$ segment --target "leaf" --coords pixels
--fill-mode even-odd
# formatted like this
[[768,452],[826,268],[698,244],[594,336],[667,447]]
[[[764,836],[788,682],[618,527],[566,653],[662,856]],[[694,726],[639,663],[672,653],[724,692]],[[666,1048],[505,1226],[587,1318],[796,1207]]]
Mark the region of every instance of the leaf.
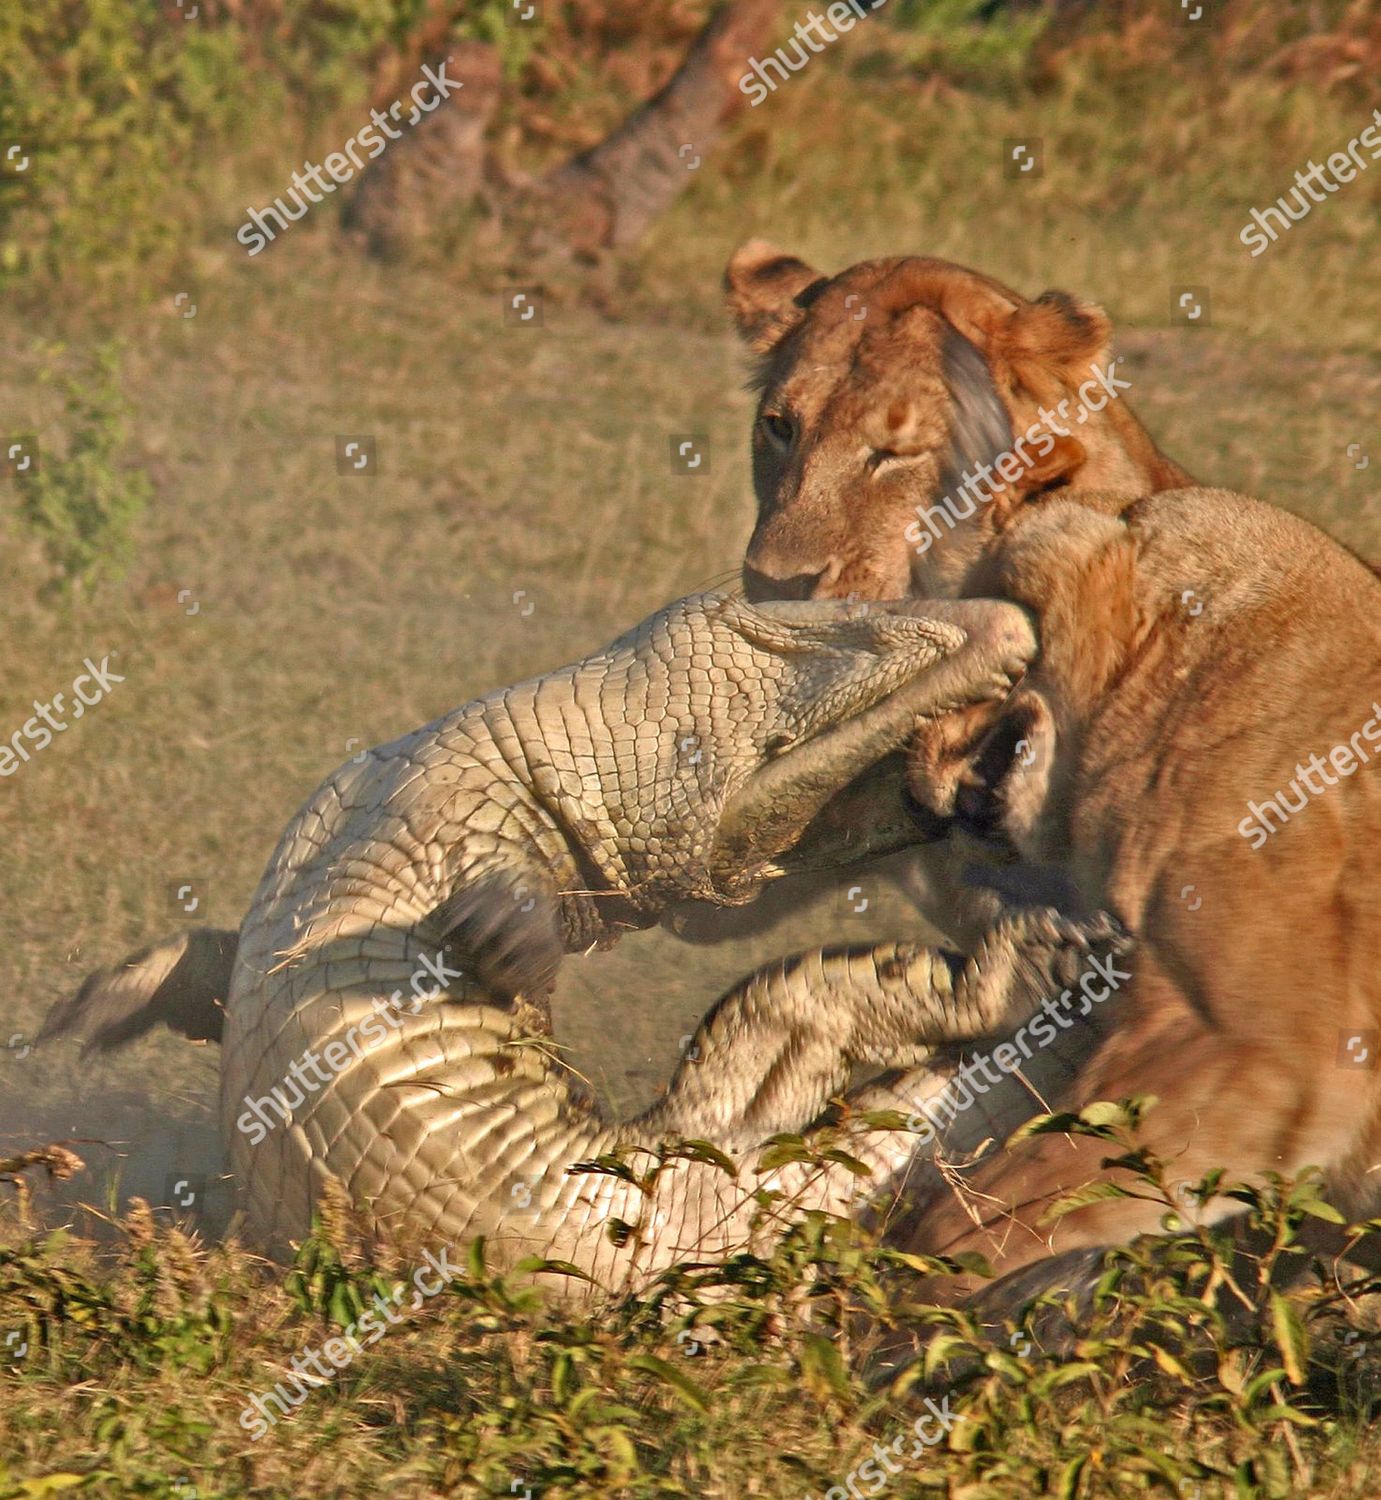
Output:
[[1273,1332],[1280,1351],[1285,1370],[1292,1384],[1304,1384],[1308,1360],[1308,1335],[1302,1320],[1294,1306],[1280,1294],[1273,1291],[1270,1298]]
[[1104,1367],[1092,1361],[1082,1360],[1063,1364],[1032,1382],[1032,1389],[1038,1396],[1045,1397],[1064,1386],[1074,1382],[1096,1377],[1105,1374]]
[[1152,1354],[1156,1364],[1164,1371],[1187,1385],[1195,1384],[1193,1375],[1180,1359],[1169,1351],[1157,1345],[1152,1347]]
[[1086,1184],[1051,1204],[1042,1216],[1042,1223],[1055,1220],[1092,1203],[1115,1199],[1125,1199],[1133,1196],[1128,1190],[1115,1183],[1104,1180],[1098,1180]]
[[645,1178],[640,1178],[630,1166],[619,1155],[612,1153],[605,1153],[592,1161],[588,1160],[572,1164],[566,1169],[568,1175],[596,1174],[612,1176],[646,1192],[647,1187]]
[[1305,1428],[1313,1428],[1321,1425],[1320,1420],[1296,1408],[1286,1405],[1274,1405],[1262,1409],[1257,1415],[1263,1423],[1281,1421]]
[[1122,1153],[1105,1158],[1102,1164],[1105,1170],[1119,1168],[1142,1177],[1154,1177],[1154,1156],[1145,1148]]
[[1125,1128],[1134,1123],[1135,1114],[1123,1105],[1107,1101],[1094,1101],[1079,1111],[1079,1118],[1090,1126]]
[[1069,1133],[1081,1123],[1076,1115],[1069,1113],[1049,1113],[1035,1116],[1027,1120],[1008,1137],[1006,1143],[1009,1148],[1032,1136],[1059,1133]]
[[571,1394],[576,1381],[574,1363],[569,1350],[561,1350],[552,1362],[550,1380],[552,1396],[557,1405],[564,1404]]
[[949,1263],[939,1257],[915,1254],[909,1252],[885,1249],[877,1253],[879,1258],[891,1264],[901,1265],[924,1275],[949,1274]]
[[1273,1367],[1255,1376],[1241,1388],[1241,1397],[1243,1406],[1249,1406],[1255,1403],[1257,1399],[1284,1376],[1286,1372],[1280,1367]]
[[472,1279],[484,1280],[486,1271],[485,1262],[486,1240],[484,1236],[480,1235],[473,1240],[467,1253],[467,1272]]
[[1015,1383],[1021,1385],[1024,1381],[1025,1374],[1019,1361],[1004,1351],[993,1348],[985,1352],[984,1363],[989,1369],[1007,1376]]
[[761,1152],[754,1170],[759,1175],[767,1173],[785,1165],[802,1162],[812,1162],[816,1159],[813,1150],[800,1137],[776,1141]]
[[1230,1394],[1240,1397],[1243,1392],[1245,1381],[1244,1362],[1245,1356],[1241,1350],[1233,1350],[1222,1353],[1219,1358],[1217,1372],[1219,1382]]
[[598,1285],[594,1278],[572,1262],[534,1255],[522,1258],[514,1267],[514,1273],[519,1276],[535,1273],[566,1276],[583,1280],[593,1285]]
[[636,1236],[637,1226],[616,1217],[611,1217],[606,1224],[606,1236],[614,1246],[621,1248]]
[[872,1175],[872,1169],[857,1158],[835,1147],[823,1153],[821,1160],[834,1164],[842,1165],[856,1177],[868,1177]]
[[84,1484],[92,1476],[63,1472],[55,1472],[48,1475],[21,1482],[20,1495],[26,1500],[44,1500],[44,1497]]
[[733,1386],[749,1389],[758,1387],[781,1386],[793,1387],[796,1383],[791,1373],[779,1367],[765,1364],[752,1364],[742,1368],[733,1375],[732,1382]]
[[689,1139],[667,1149],[666,1154],[668,1159],[680,1158],[710,1164],[718,1167],[733,1180],[738,1176],[739,1164],[726,1153],[708,1141],[697,1139]]
[[828,1337],[814,1333],[808,1333],[804,1335],[800,1363],[803,1382],[817,1400],[823,1403],[831,1396],[844,1397],[848,1395],[849,1383],[838,1348]]
[[573,1425],[580,1425],[586,1408],[593,1406],[595,1410],[594,1415],[597,1420],[601,1420],[608,1416],[608,1409],[603,1400],[601,1391],[596,1386],[585,1386],[570,1399],[567,1409],[567,1414]]
[[626,1477],[636,1476],[639,1472],[639,1463],[635,1444],[624,1428],[610,1426],[602,1428],[598,1436]]
[[1029,1136],[1060,1133],[1115,1141],[1120,1134],[1137,1128],[1145,1112],[1157,1103],[1155,1096],[1137,1096],[1121,1104],[1108,1101],[1094,1101],[1077,1113],[1062,1112],[1037,1116],[1027,1121],[1008,1138],[1008,1146],[1013,1145]]
[[700,1414],[708,1414],[711,1403],[706,1392],[694,1381],[666,1361],[650,1354],[640,1353],[632,1356],[628,1361],[629,1367],[646,1373],[665,1383],[682,1402]]
[[1080,1481],[1089,1460],[1089,1455],[1085,1453],[1077,1456],[1068,1463],[1060,1474],[1054,1494],[1056,1500],[1076,1500],[1080,1485]]
[[862,1110],[851,1116],[851,1120],[866,1127],[870,1130],[899,1131],[909,1130],[911,1117],[897,1109]]
[[942,1366],[947,1367],[952,1358],[972,1358],[978,1351],[978,1346],[972,1338],[956,1333],[939,1333],[927,1339],[922,1364],[926,1380],[933,1379]]
[[329,1320],[342,1330],[348,1328],[356,1323],[362,1310],[362,1302],[356,1289],[350,1282],[341,1279],[332,1289],[329,1302]]
[[1337,1225],[1346,1225],[1346,1217],[1324,1199],[1310,1197],[1298,1201],[1295,1206],[1304,1213]]

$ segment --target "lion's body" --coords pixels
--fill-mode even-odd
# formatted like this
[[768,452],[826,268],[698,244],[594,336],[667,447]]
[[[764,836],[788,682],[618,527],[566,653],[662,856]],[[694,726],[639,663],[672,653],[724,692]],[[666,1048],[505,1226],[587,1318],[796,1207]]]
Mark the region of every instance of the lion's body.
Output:
[[[1122,1022],[1089,1060],[1067,1104],[1154,1094],[1146,1140],[1171,1161],[1173,1178],[1192,1183],[1217,1166],[1240,1178],[1325,1167],[1339,1205],[1370,1214],[1381,1199],[1381,904],[1381,586],[1367,569],[1312,526],[1266,505],[1220,491],[1180,490],[1100,509],[1061,500],[1035,509],[1009,529],[971,585],[1028,604],[1041,618],[1042,656],[1026,690],[1039,708],[1020,720],[1035,754],[998,772],[997,827],[1028,869],[1060,869],[1083,905],[1114,911],[1141,940]],[[937,1201],[920,1226],[927,1249],[986,1248],[1008,1269],[1048,1250],[1118,1242],[1158,1226],[1156,1206],[1121,1198],[1093,1204],[1046,1228],[1038,1222],[1049,1201],[1095,1175],[1104,1147],[1046,1136],[995,1159],[973,1175],[983,1229],[955,1204]]]
[[[887,597],[904,592],[1009,597],[1039,614],[1043,652],[1028,686],[1000,713],[954,714],[927,729],[914,744],[915,790],[938,823],[960,829],[936,867],[951,875],[978,849],[992,852],[991,882],[1007,901],[1038,900],[1115,912],[1141,940],[1116,1025],[1091,1052],[1063,1104],[1155,1094],[1148,1138],[1187,1183],[1220,1166],[1239,1178],[1321,1165],[1347,1207],[1372,1212],[1381,1196],[1381,810],[1381,589],[1365,566],[1308,524],[1255,500],[1192,488],[1117,398],[956,524],[910,525],[944,491],[953,470],[1028,416],[1107,361],[1108,322],[1098,310],[1050,293],[1033,304],[973,273],[931,261],[866,262],[827,282],[794,258],[751,245],[737,254],[726,278],[740,331],[763,363],[755,461],[760,516],[744,565],[750,592]],[[1159,1226],[1160,1209],[1132,1198],[1102,1199],[1050,1225],[1041,1220],[1052,1200],[1098,1174],[1102,1145],[1047,1135],[984,1161],[970,1177],[971,1202],[937,1193],[911,1219],[917,1249],[981,1249],[1005,1271],[1057,1250],[1117,1243]],[[996,897],[962,906],[950,930],[972,932],[1000,906]],[[1252,810],[1283,794],[1292,808],[1268,835]],[[1321,756],[1335,785],[1312,769]]]

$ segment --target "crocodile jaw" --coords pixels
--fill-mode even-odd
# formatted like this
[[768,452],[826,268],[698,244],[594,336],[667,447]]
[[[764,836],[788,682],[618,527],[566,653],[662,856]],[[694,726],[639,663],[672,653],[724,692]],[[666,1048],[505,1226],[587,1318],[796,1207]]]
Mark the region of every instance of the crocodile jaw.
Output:
[[[734,905],[750,899],[764,881],[787,872],[779,857],[802,840],[813,822],[829,848],[839,848],[846,815],[867,813],[851,858],[883,854],[916,841],[900,816],[900,786],[885,768],[871,776],[859,774],[902,746],[918,721],[962,706],[1007,696],[1037,651],[1036,635],[1028,614],[1017,606],[990,601],[915,601],[914,613],[959,626],[966,638],[957,649],[863,711],[827,727],[750,774],[725,804],[708,864],[715,900]],[[820,839],[811,840],[810,854],[822,854]]]

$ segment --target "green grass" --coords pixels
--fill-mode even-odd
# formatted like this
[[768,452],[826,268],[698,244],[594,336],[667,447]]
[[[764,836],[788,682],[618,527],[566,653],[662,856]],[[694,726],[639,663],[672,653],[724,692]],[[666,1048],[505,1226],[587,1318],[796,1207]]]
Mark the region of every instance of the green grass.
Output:
[[[147,260],[21,288],[22,312],[0,329],[0,409],[6,434],[38,432],[46,453],[70,454],[81,435],[60,389],[113,340],[128,437],[100,448],[101,476],[147,474],[152,492],[142,515],[120,513],[132,552],[126,574],[51,596],[50,537],[32,527],[13,481],[0,480],[1,739],[104,653],[126,682],[0,787],[6,1040],[33,1035],[46,1006],[101,964],[177,926],[171,891],[201,880],[198,920],[236,924],[284,821],[350,748],[396,735],[482,691],[575,658],[677,594],[733,576],[751,521],[744,366],[717,307],[722,261],[749,234],[766,234],[831,269],[865,256],[911,251],[953,257],[1033,293],[1057,285],[1100,300],[1113,315],[1136,407],[1164,447],[1200,476],[1275,499],[1377,558],[1381,289],[1373,270],[1381,165],[1334,196],[1255,262],[1236,239],[1248,209],[1283,193],[1297,166],[1345,143],[1370,116],[1349,99],[1244,76],[1206,90],[1191,72],[1128,74],[1113,85],[1080,60],[1040,89],[1015,82],[1010,60],[962,90],[918,64],[917,36],[885,34],[820,60],[736,126],[637,256],[602,272],[599,298],[553,287],[538,330],[503,324],[504,272],[456,257],[386,270],[352,259],[317,213],[251,264],[231,239],[240,213],[316,145],[267,117],[203,177],[160,179],[170,210],[206,205],[195,234],[135,223]],[[479,1275],[445,1295],[257,1446],[238,1427],[238,1411],[323,1325],[272,1271],[232,1247],[196,1248],[135,1218],[110,1253],[7,1221],[0,1272],[0,1330],[35,1328],[41,1356],[0,1380],[0,1497],[57,1493],[56,1473],[91,1475],[95,1494],[200,1494],[506,1494],[516,1478],[538,1493],[822,1496],[898,1418],[900,1407],[863,1392],[856,1349],[842,1344],[839,1369],[790,1317],[779,1279],[845,1249],[795,1246],[769,1278],[772,1307],[752,1349],[719,1344],[692,1362],[708,1411],[646,1361],[686,1366],[677,1314],[627,1306],[597,1320],[541,1310]],[[1201,1495],[1373,1495],[1381,1452],[1360,1418],[1360,1397],[1327,1378],[1322,1324],[1290,1401],[1310,1416],[1293,1455],[1269,1389],[1244,1407],[1236,1365],[1182,1376],[1116,1348],[1090,1388],[1055,1389],[1052,1362],[997,1359],[967,1392],[967,1442],[891,1491],[960,1498],[1176,1494],[1177,1478],[1135,1467],[1131,1449],[1252,1470]],[[0,1047],[0,1150],[78,1136],[91,1169],[33,1210],[49,1226],[70,1201],[166,1200],[169,1173],[215,1176],[215,1054],[155,1036],[116,1060],[79,1064],[69,1048]],[[618,1108],[647,1102],[708,1001],[754,963],[815,942],[915,932],[915,917],[872,875],[866,917],[828,890],[761,930],[690,950],[663,931],[567,966],[557,1028],[575,1063]],[[1003,139],[1041,136],[1046,170],[1036,182],[1002,177]],[[709,474],[674,477],[667,446],[675,433],[709,434]],[[1211,327],[1172,325],[1170,288],[1208,287]],[[336,439],[376,438],[378,478],[338,473]],[[67,225],[97,255],[98,225],[77,218]],[[1254,1334],[1260,1374],[1275,1347],[1269,1327]],[[610,997],[620,997],[618,1052],[608,1042]],[[846,1273],[856,1291],[873,1272],[855,1260]]]
[[[1307,1180],[1239,1195],[1270,1250],[1243,1263],[1220,1232],[1190,1229],[1110,1258],[1076,1340],[1059,1332],[1059,1302],[994,1327],[929,1304],[919,1276],[945,1276],[946,1266],[884,1249],[850,1222],[809,1215],[767,1255],[670,1268],[645,1295],[604,1301],[594,1315],[537,1290],[523,1274],[504,1279],[486,1272],[482,1245],[390,1255],[365,1246],[343,1205],[331,1201],[286,1279],[232,1245],[205,1247],[137,1205],[117,1224],[118,1244],[101,1257],[67,1235],[34,1233],[22,1198],[0,1221],[0,1380],[0,1496],[14,1500],[75,1488],[94,1495],[214,1496],[390,1493],[400,1497],[534,1495],[661,1497],[828,1496],[852,1493],[1013,1500],[1039,1495],[1261,1500],[1372,1495],[1381,1471],[1364,1423],[1381,1375],[1367,1310],[1378,1284],[1368,1276],[1319,1272],[1286,1296],[1271,1287],[1272,1272],[1301,1260],[1296,1238],[1306,1219],[1337,1218]],[[1082,1117],[1051,1117],[1036,1128],[1097,1134],[1113,1149],[1136,1150],[1127,1113],[1091,1107]],[[899,1334],[925,1345],[924,1360],[893,1361],[891,1378],[864,1380],[872,1351]],[[1144,1157],[1138,1188],[1171,1208],[1160,1163]],[[293,1373],[316,1371],[308,1390]]]

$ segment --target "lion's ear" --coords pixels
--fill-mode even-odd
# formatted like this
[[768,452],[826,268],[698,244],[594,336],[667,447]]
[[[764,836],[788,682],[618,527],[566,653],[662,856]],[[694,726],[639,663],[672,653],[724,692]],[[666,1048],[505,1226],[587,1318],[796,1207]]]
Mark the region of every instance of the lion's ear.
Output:
[[980,349],[995,375],[1003,373],[1038,397],[1087,379],[1092,365],[1107,353],[1112,325],[1102,308],[1059,291],[1047,291],[1031,303],[975,277],[945,283],[935,305],[948,322]]
[[1003,349],[1009,337],[1009,331],[1025,305],[1019,297],[985,278],[935,261],[917,260],[908,263],[906,284],[917,300],[933,307],[953,327],[980,350],[991,365],[994,354]]
[[1089,378],[1092,365],[1107,355],[1112,329],[1110,320],[1101,307],[1061,291],[1046,291],[1038,299],[1019,308],[1002,331],[1000,351],[1022,383],[1037,389],[1048,383],[1051,374],[1063,375],[1065,382],[1076,384]]
[[826,278],[796,257],[763,240],[751,240],[739,248],[730,259],[723,277],[727,300],[737,331],[754,354],[765,354],[803,319],[808,302],[800,294],[825,282]]

